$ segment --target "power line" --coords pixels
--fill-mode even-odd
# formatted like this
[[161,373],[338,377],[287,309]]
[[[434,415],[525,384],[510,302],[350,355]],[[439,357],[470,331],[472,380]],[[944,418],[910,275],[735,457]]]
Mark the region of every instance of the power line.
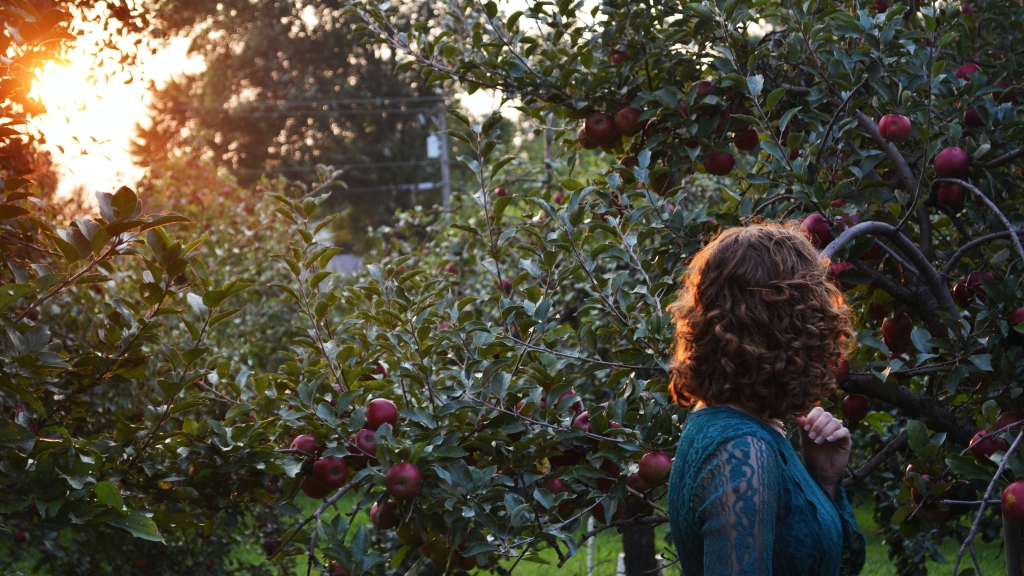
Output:
[[307,100],[287,100],[260,102],[245,102],[230,106],[213,104],[209,105],[195,104],[182,104],[171,106],[168,110],[193,110],[197,109],[224,110],[270,107],[284,108],[290,106],[314,106],[371,104],[388,105],[392,103],[411,102],[446,102],[445,98],[441,96],[424,96],[422,97],[389,97]]

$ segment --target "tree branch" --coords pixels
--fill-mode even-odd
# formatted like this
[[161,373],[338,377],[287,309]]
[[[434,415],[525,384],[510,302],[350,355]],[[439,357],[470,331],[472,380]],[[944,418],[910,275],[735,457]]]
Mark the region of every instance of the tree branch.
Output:
[[[965,244],[950,257],[942,271],[943,275],[949,275],[952,270],[959,259],[963,257],[966,252],[978,246],[991,242],[1003,239],[1009,239],[1012,234],[1008,231],[1001,231],[981,237],[975,239]],[[1014,229],[1016,235],[1024,234],[1024,229]]]
[[904,430],[884,448],[850,476],[843,481],[843,487],[848,489],[867,478],[876,468],[886,461],[895,453],[905,448],[908,443],[908,432]]
[[1024,250],[1018,237],[1011,233],[1016,230],[1002,211],[998,208],[994,202],[990,199],[976,187],[961,179],[949,178],[940,178],[933,181],[936,183],[951,183],[958,184],[969,190],[974,194],[997,215],[1008,231],[1011,232],[1010,237],[1024,265]]

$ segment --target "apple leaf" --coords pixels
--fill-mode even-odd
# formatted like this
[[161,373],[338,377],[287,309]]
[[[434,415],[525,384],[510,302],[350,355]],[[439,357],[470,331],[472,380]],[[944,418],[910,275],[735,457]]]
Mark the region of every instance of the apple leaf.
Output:
[[120,520],[112,521],[108,521],[109,525],[123,529],[127,531],[136,537],[141,539],[163,543],[164,539],[160,535],[154,521],[137,510],[130,510],[127,518]]

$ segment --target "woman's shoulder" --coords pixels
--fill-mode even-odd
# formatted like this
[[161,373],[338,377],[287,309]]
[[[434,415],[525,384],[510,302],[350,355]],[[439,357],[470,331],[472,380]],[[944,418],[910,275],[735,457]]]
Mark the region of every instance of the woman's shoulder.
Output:
[[745,443],[752,443],[764,445],[775,445],[777,438],[783,438],[767,424],[732,408],[721,406],[713,406],[694,411],[688,415],[681,434],[679,446],[680,450],[696,456],[714,451],[720,446],[739,440]]

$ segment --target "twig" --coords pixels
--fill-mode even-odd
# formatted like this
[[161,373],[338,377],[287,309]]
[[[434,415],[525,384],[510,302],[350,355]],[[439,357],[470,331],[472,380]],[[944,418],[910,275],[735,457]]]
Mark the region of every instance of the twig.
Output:
[[940,178],[933,181],[936,183],[949,183],[958,184],[974,193],[987,206],[996,214],[1010,233],[1010,237],[1024,264],[1024,247],[1022,247],[1020,240],[1015,233],[1016,230],[1002,211],[983,193],[976,187],[961,179],[949,178]]
[[[965,253],[974,248],[983,244],[994,241],[1004,239],[1009,239],[1012,234],[1008,231],[1001,231],[981,237],[975,239],[965,244],[950,257],[942,271],[943,275],[949,275],[956,263]],[[1014,229],[1015,235],[1024,234],[1024,229]]]
[[[958,553],[954,567],[953,574],[959,573],[959,567],[966,549],[970,546],[973,551],[973,540],[977,533],[980,523],[993,490],[998,480],[1002,475],[1010,458],[1021,442],[1024,437],[1024,432],[1021,432],[1007,451],[1000,463],[996,472],[988,486],[984,495],[981,501],[980,508],[967,538],[962,545]],[[977,566],[979,576],[982,576],[981,568]]]
[[269,556],[267,560],[272,560],[290,542],[305,525],[318,516],[330,506],[337,502],[344,494],[358,486],[361,480],[357,481],[353,481],[340,488],[320,505],[313,514],[308,517],[299,525],[292,532],[278,548],[274,553]]
[[535,346],[511,336],[506,337],[527,349],[545,353],[564,358],[576,360],[588,363],[634,370],[650,370],[656,368],[652,366],[641,366],[602,361],[560,352],[543,347]]
[[1024,146],[998,157],[987,163],[986,168],[996,168],[1008,163],[1024,155]]

